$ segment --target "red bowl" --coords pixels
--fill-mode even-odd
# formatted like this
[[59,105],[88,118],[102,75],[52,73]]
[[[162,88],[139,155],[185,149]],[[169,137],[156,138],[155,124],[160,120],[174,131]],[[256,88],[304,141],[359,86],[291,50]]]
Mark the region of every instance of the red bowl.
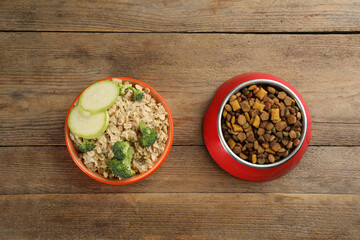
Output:
[[[124,80],[132,84],[137,84],[142,86],[142,87],[150,89],[150,94],[156,101],[161,103],[164,107],[168,114],[169,125],[168,130],[168,139],[166,143],[164,151],[162,153],[154,163],[151,169],[143,173],[137,174],[130,178],[121,180],[117,179],[109,179],[95,172],[91,171],[85,166],[83,162],[79,157],[78,153],[70,137],[68,123],[68,117],[71,110],[79,98],[82,92],[78,95],[71,105],[68,111],[65,122],[65,139],[68,150],[73,160],[78,167],[85,173],[92,178],[98,181],[109,184],[116,185],[123,185],[133,183],[141,180],[147,177],[157,170],[160,166],[165,160],[169,153],[173,142],[174,130],[173,119],[169,108],[165,101],[158,92],[148,85],[138,80],[130,78],[120,77],[114,77],[116,78]],[[108,78],[97,81],[97,82],[101,81],[110,80],[113,78]]]
[[[205,143],[209,152],[218,165],[233,176],[246,180],[253,181],[268,181],[279,177],[288,172],[298,164],[305,152],[310,142],[311,136],[311,120],[309,110],[304,100],[298,91],[286,81],[278,77],[269,74],[261,73],[247,73],[235,77],[227,81],[219,87],[213,100],[203,120],[203,135]],[[257,83],[263,83],[276,86],[289,94],[296,100],[303,117],[303,130],[300,144],[285,158],[275,163],[262,165],[254,164],[242,159],[234,153],[228,146],[222,134],[221,125],[221,116],[224,106],[232,94],[244,87]]]

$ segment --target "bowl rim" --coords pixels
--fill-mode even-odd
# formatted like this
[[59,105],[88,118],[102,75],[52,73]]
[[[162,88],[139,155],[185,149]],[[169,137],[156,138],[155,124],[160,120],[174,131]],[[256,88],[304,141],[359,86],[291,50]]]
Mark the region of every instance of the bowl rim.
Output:
[[[281,165],[289,161],[300,149],[304,143],[306,138],[307,130],[307,117],[306,112],[302,103],[299,98],[289,87],[284,84],[279,82],[272,79],[260,78],[255,78],[257,79],[252,79],[244,82],[238,85],[231,90],[226,96],[223,100],[220,106],[217,117],[217,130],[218,136],[223,147],[229,154],[233,158],[240,163],[252,168],[263,169],[267,169],[276,167]],[[253,84],[265,84],[279,88],[280,88],[288,94],[290,94],[295,100],[301,112],[302,116],[302,122],[303,126],[301,135],[300,143],[288,156],[277,162],[262,165],[258,164],[254,164],[245,160],[241,158],[232,151],[227,144],[225,139],[223,135],[221,125],[222,113],[226,104],[231,96],[240,89]]]
[[[64,130],[65,130],[65,140],[69,154],[75,163],[85,174],[94,179],[100,182],[112,185],[122,185],[134,183],[139,181],[147,177],[157,170],[160,167],[167,157],[171,149],[173,143],[174,133],[174,129],[173,118],[169,108],[167,104],[161,95],[153,88],[149,85],[139,80],[131,78],[125,77],[111,77],[95,81],[82,90],[72,103],[67,113]],[[85,89],[98,82],[103,81],[110,80],[114,79],[129,80],[135,82],[143,87],[150,89],[151,95],[156,95],[160,101],[155,101],[158,103],[160,102],[164,107],[168,115],[169,126],[168,127],[168,139],[166,143],[164,151],[158,158],[150,169],[136,177],[135,176],[127,179],[118,180],[106,180],[103,176],[98,173],[88,170],[84,164],[79,164],[81,160],[76,157],[72,152],[70,147],[73,143],[69,135],[68,119],[70,112],[81,95]]]

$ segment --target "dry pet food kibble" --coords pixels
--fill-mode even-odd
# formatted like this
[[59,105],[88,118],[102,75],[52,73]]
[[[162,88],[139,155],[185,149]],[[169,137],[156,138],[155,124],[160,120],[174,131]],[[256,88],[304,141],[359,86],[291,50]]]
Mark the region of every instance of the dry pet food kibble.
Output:
[[300,144],[300,139],[302,135],[302,116],[298,106],[293,98],[285,92],[275,87],[263,85],[252,85],[240,90],[230,97],[229,102],[226,104],[222,113],[222,127],[223,135],[228,145],[233,152],[241,158],[254,164],[270,164],[281,160],[289,155],[293,149]]

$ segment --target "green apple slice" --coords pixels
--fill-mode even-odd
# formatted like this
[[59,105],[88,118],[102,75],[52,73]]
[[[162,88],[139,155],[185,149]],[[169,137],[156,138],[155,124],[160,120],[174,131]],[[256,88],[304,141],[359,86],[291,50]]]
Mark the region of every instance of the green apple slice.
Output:
[[114,82],[110,80],[103,81],[97,82],[93,84],[86,89],[84,91],[81,95],[79,100],[79,104],[82,109],[91,113],[96,113],[101,112],[108,109],[114,104],[117,99],[119,95],[119,85]]
[[68,118],[68,125],[71,131],[75,134],[81,137],[88,139],[92,139],[96,138],[104,133],[107,128],[109,121],[109,116],[107,111],[105,111],[93,114],[89,114],[80,109],[78,105],[75,105],[71,111]]

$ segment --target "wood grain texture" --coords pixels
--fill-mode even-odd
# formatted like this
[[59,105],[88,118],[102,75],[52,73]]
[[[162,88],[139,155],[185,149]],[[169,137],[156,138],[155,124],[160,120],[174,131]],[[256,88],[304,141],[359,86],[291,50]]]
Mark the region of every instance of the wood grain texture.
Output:
[[360,22],[359,15],[360,6],[357,0],[320,0],[314,1],[310,0],[296,1],[287,0],[283,1],[269,0],[263,1],[245,0],[241,1],[231,0],[224,1],[220,0],[190,1],[181,0],[173,1],[166,0],[162,1],[151,0],[121,1],[108,0],[104,1],[98,0],[93,1],[77,0],[57,1],[33,0],[1,0],[0,5],[0,30],[35,31],[83,31],[154,32],[304,32],[339,31],[359,31]]
[[85,239],[113,238],[130,239],[241,239],[296,239],[312,238],[321,239],[356,239],[360,234],[360,217],[358,213],[360,209],[360,197],[356,195],[333,195],[271,194],[183,194],[114,194],[88,195],[75,194],[67,195],[28,195],[0,196],[0,208],[2,215],[0,222],[0,235],[2,239],[8,238]]
[[359,159],[360,147],[309,147],[301,162],[292,171],[278,179],[261,183],[248,182],[233,177],[221,169],[211,157],[204,146],[174,146],[164,164],[153,174],[144,180],[130,185],[120,186],[107,185],[96,181],[87,176],[75,165],[65,147],[53,147],[0,147],[1,158],[0,165],[0,194],[5,194],[80,193],[141,192],[185,192],[220,193],[224,192],[235,193],[261,192],[296,193],[317,193],[360,194],[360,164]]
[[0,33],[0,145],[6,146],[19,144],[32,145],[64,145],[63,127],[68,107],[79,92],[93,81],[108,77],[123,76],[136,78],[153,86],[166,100],[174,116],[175,130],[175,145],[203,145],[201,129],[203,117],[217,89],[223,82],[240,73],[257,71],[271,73],[284,78],[297,88],[309,106],[314,127],[314,132],[311,144],[320,145],[360,145],[360,116],[357,112],[360,102],[358,74],[360,69],[360,35],[244,35],[222,34],[138,34],[38,33]]

